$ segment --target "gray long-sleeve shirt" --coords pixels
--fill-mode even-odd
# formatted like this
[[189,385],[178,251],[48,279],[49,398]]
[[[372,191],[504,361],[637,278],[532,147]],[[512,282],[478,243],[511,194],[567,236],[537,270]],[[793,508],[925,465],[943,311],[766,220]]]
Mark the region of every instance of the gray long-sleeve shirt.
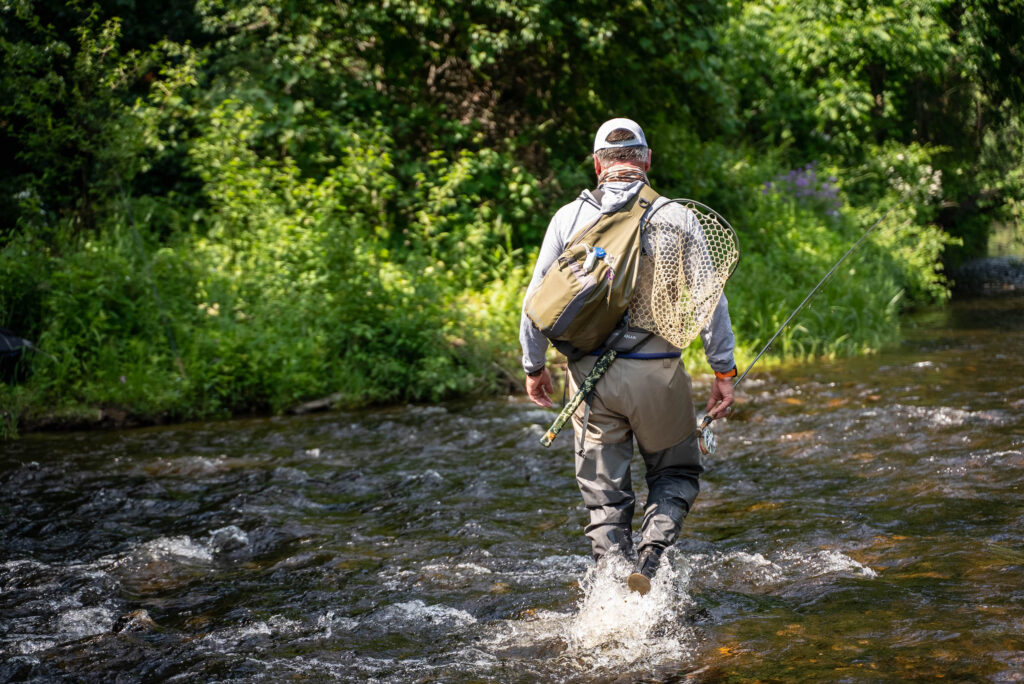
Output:
[[[631,183],[607,183],[602,186],[603,192],[600,203],[589,190],[585,190],[576,200],[560,208],[551,219],[541,247],[524,303],[579,228],[593,221],[601,213],[614,213],[640,191],[642,183],[638,181]],[[709,365],[714,371],[727,372],[734,367],[734,337],[729,316],[727,300],[723,294],[708,324],[701,332],[701,338]],[[545,365],[545,355],[549,342],[526,315],[524,307],[520,325],[520,342],[523,350],[522,365],[527,372],[535,371]],[[652,210],[667,200],[660,198],[655,204]]]

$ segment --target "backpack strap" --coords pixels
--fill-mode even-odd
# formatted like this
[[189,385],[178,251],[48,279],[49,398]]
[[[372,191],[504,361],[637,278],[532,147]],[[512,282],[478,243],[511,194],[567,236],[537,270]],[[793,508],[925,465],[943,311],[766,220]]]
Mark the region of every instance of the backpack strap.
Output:
[[[637,196],[640,206],[644,209],[644,213],[641,218],[646,217],[647,212],[661,196],[648,185],[644,184]],[[640,225],[642,229],[646,229],[646,222]]]
[[603,220],[608,219],[622,213],[632,213],[639,197],[641,197],[639,192],[616,211],[610,214],[600,213],[592,222],[576,232],[567,243],[567,247],[571,247],[579,242],[586,237],[589,232],[599,223]]

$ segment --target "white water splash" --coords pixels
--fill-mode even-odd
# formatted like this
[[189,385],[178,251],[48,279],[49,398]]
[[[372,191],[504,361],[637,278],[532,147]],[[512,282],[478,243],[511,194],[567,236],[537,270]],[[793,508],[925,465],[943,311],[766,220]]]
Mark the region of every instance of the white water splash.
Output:
[[427,605],[423,600],[416,600],[390,605],[380,610],[374,617],[386,624],[420,623],[425,622],[444,625],[450,627],[461,627],[476,623],[476,618],[466,611],[439,604]]
[[332,637],[336,631],[340,633],[346,633],[351,632],[359,626],[358,620],[349,617],[337,616],[332,609],[317,618],[316,626],[320,632],[318,636],[324,639],[328,639]]
[[196,562],[212,562],[212,551],[207,544],[195,541],[186,535],[173,537],[160,537],[145,543],[133,554],[138,561],[153,560],[165,560],[178,559]]
[[807,555],[792,551],[780,553],[779,559],[789,565],[789,571],[803,577],[814,577],[831,574],[852,574],[870,578],[877,578],[877,573],[869,567],[865,566],[852,558],[836,550],[820,550],[812,555]]
[[691,628],[682,622],[686,609],[694,604],[686,590],[689,580],[689,568],[670,551],[664,558],[648,594],[642,596],[628,589],[625,582],[633,566],[623,558],[614,557],[589,570],[581,583],[584,594],[579,603],[579,611],[571,620],[568,631],[568,655],[592,668],[613,668],[638,662],[659,662],[683,659],[692,655],[697,640]]
[[264,620],[256,620],[236,626],[229,627],[204,634],[198,642],[198,646],[207,648],[216,651],[235,650],[251,647],[258,643],[262,643],[302,634],[306,631],[307,626],[305,622],[288,618],[281,615],[273,615]]
[[250,543],[248,535],[238,527],[234,525],[230,525],[225,527],[213,530],[209,534],[209,538],[206,545],[215,553],[223,553],[249,547]]
[[18,593],[22,598],[20,614],[10,616],[0,633],[0,663],[6,663],[12,655],[27,655],[48,650],[58,645],[111,632],[117,614],[117,601],[109,599],[96,603],[99,598],[116,590],[116,581],[96,563],[49,564],[27,559],[19,559],[0,564],[0,594]]
[[839,551],[829,549],[806,552],[790,549],[784,549],[767,554],[738,550],[726,552],[716,551],[706,554],[692,554],[687,556],[694,568],[693,572],[704,586],[714,585],[735,591],[761,593],[774,590],[782,586],[826,575],[851,575],[869,578],[878,577],[875,571]]
[[895,409],[907,414],[910,418],[916,421],[924,421],[937,428],[950,427],[958,427],[970,424],[986,424],[1001,425],[1007,422],[1008,416],[1005,412],[997,410],[973,411],[946,406],[928,406],[896,405]]
[[553,555],[532,560],[524,566],[517,567],[514,572],[509,575],[508,579],[515,582],[531,586],[563,580],[568,576],[585,571],[588,566],[588,561],[582,557],[573,555]]
[[459,563],[453,566],[445,564],[429,564],[422,566],[422,573],[443,573],[447,575],[458,577],[462,577],[486,574],[492,574],[491,570],[483,566],[473,563]]
[[144,464],[141,468],[147,475],[158,476],[205,477],[244,468],[250,464],[245,459],[230,458],[225,454],[220,454],[212,457],[195,455],[170,458],[158,458]]
[[195,540],[187,535],[171,537],[159,537],[144,543],[126,556],[119,559],[105,557],[102,561],[118,567],[155,561],[178,562],[201,565],[212,562],[217,554],[229,552],[248,547],[250,543],[248,535],[234,524],[225,527],[211,530],[205,540]]
[[699,644],[699,638],[687,620],[687,613],[694,604],[688,593],[690,566],[672,549],[665,555],[648,595],[642,596],[627,589],[626,579],[634,566],[624,558],[610,558],[598,567],[579,557],[549,557],[551,569],[560,567],[563,575],[581,573],[580,586],[583,593],[573,611],[529,610],[517,619],[501,622],[494,633],[480,643],[488,652],[505,661],[504,653],[513,652],[516,659],[525,657],[530,663],[530,654],[536,653],[538,658],[550,658],[552,653],[558,653],[558,663],[571,677],[582,676],[588,681],[594,677],[617,676],[626,670],[648,669],[667,662],[681,662],[691,659]]
[[21,639],[14,644],[14,652],[23,655],[28,655],[39,652],[48,650],[58,644],[57,640],[45,639]]
[[62,640],[73,640],[88,636],[111,632],[116,615],[111,608],[104,606],[95,606],[68,610],[62,613],[58,620],[58,633]]

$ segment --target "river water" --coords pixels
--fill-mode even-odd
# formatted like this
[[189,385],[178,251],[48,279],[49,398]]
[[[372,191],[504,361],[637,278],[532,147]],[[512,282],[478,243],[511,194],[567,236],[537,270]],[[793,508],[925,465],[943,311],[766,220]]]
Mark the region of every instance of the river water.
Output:
[[[1024,298],[973,299],[911,320],[902,346],[877,356],[756,372],[743,383],[738,411],[718,429],[719,445],[683,534],[646,598],[624,591],[625,565],[595,570],[581,528],[586,516],[575,487],[567,433],[548,451],[537,442],[553,415],[518,398],[480,403],[185,425],[123,431],[29,435],[1,446],[0,681],[132,681],[629,682],[966,680],[1024,682]],[[697,379],[698,396],[706,396],[707,380]],[[645,498],[639,465],[633,478]]]

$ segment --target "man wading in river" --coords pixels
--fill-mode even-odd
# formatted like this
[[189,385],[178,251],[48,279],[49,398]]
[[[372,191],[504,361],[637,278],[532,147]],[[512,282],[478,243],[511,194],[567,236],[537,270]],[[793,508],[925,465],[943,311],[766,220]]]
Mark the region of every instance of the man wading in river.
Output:
[[[684,519],[699,492],[699,476],[703,469],[696,436],[697,426],[689,376],[680,361],[680,350],[663,338],[636,328],[621,328],[603,343],[621,352],[599,381],[585,403],[573,414],[576,478],[591,520],[585,529],[596,561],[614,552],[629,557],[633,554],[632,527],[635,500],[630,474],[634,436],[644,460],[649,494],[644,513],[635,571],[629,578],[629,587],[646,594],[664,551],[676,541]],[[599,216],[631,211],[641,193],[651,197],[646,174],[650,167],[652,155],[641,127],[630,119],[609,120],[598,129],[593,146],[597,191],[584,190],[574,201],[557,210],[547,229],[523,308],[520,331],[527,394],[536,405],[551,407],[552,380],[544,361],[549,342],[527,314],[531,295],[581,227],[592,226]],[[707,410],[714,419],[725,415],[733,400],[732,378],[737,374],[733,355],[734,339],[724,294],[701,335],[707,359],[715,375]],[[569,351],[570,390],[574,393],[595,365],[599,351],[577,358]],[[666,200],[640,203],[649,213]],[[644,254],[651,252],[645,236]]]

